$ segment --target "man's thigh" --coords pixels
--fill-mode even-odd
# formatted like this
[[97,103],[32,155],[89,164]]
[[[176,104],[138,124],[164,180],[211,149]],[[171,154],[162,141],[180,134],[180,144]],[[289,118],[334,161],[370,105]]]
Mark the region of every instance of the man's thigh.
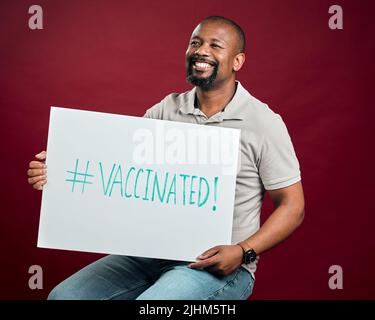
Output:
[[176,266],[163,273],[159,279],[151,286],[137,297],[137,300],[225,300],[243,300],[248,298],[252,292],[254,282],[250,273],[242,267],[238,269],[228,276],[219,278],[204,270],[194,269],[190,269],[187,264]]
[[49,295],[48,299],[59,300],[80,300],[91,299],[95,300],[118,299],[134,299],[150,286],[151,286],[160,275],[160,270],[158,260],[154,259],[140,258],[114,255],[110,255],[96,261],[82,269],[65,280],[53,289]]

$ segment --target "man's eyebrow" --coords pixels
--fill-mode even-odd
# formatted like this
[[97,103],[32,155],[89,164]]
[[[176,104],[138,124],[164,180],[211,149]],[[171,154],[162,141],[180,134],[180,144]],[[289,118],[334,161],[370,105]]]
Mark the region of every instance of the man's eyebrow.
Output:
[[212,38],[211,40],[217,42],[224,42],[225,44],[225,41],[221,39]]
[[[227,43],[223,40],[215,38],[211,38],[210,41],[224,43],[222,44],[226,44]],[[196,35],[192,37],[191,40],[195,39],[202,40],[202,38]]]
[[220,39],[212,38],[211,40],[214,42],[220,42],[226,44],[226,42],[225,41]]

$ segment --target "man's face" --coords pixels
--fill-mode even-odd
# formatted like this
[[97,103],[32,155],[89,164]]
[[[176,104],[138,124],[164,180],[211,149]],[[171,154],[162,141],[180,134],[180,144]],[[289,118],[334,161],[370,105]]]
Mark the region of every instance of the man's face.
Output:
[[187,80],[192,84],[199,87],[203,90],[208,90],[219,85],[234,76],[233,64],[235,56],[238,52],[238,39],[235,30],[230,26],[220,21],[208,21],[198,25],[192,34],[186,54],[186,60]]

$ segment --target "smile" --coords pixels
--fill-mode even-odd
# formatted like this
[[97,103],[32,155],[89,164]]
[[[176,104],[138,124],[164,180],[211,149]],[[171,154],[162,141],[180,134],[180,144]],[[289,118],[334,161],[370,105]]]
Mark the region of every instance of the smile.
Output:
[[205,71],[213,67],[209,64],[204,62],[194,62],[193,64],[193,68],[196,70],[201,71]]

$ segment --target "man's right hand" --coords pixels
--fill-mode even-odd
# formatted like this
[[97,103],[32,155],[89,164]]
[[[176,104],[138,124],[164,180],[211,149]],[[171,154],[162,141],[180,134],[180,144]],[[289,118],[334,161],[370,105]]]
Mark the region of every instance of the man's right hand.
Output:
[[47,171],[45,163],[46,155],[46,151],[43,151],[38,154],[34,157],[38,160],[36,161],[31,161],[29,164],[29,168],[27,172],[28,178],[28,183],[32,185],[34,189],[38,190],[42,190],[47,181]]

